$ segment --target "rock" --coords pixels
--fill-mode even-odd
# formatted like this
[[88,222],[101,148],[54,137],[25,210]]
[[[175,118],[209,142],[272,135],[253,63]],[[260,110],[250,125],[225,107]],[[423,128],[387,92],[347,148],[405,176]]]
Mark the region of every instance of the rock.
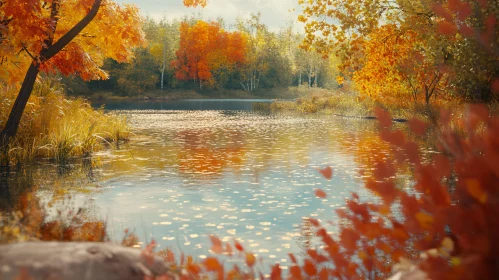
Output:
[[27,242],[0,246],[0,280],[7,280],[13,279],[54,280],[70,279],[79,280],[89,280],[138,279],[142,280],[147,276],[156,276],[168,274],[168,267],[160,257],[148,258],[142,255],[140,250],[121,246],[116,244],[108,243],[44,242]]

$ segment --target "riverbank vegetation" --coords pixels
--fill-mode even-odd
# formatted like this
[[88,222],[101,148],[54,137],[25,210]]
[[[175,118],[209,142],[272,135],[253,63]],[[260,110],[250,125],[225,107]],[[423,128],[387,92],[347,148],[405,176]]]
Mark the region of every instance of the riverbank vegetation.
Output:
[[[79,73],[82,79],[105,77],[99,63],[115,77],[107,82],[84,83],[73,81],[90,88],[120,89],[122,95],[131,95],[165,86],[203,90],[209,88],[254,90],[301,83],[304,74],[307,88],[326,84],[340,65],[335,82],[351,90],[339,97],[329,92],[317,91],[292,103],[277,103],[270,106],[313,113],[332,107],[349,113],[353,104],[360,104],[358,114],[375,114],[380,126],[379,138],[389,146],[390,156],[370,158],[373,167],[364,172],[364,187],[378,197],[370,203],[354,192],[342,208],[335,211],[340,216],[339,231],[331,234],[322,226],[327,222],[308,218],[314,236],[319,237],[320,247],[307,249],[300,260],[290,253],[291,264],[287,272],[277,263],[266,276],[259,272],[257,255],[247,250],[238,241],[224,242],[211,235],[211,255],[195,264],[191,258],[173,257],[168,251],[166,260],[184,279],[223,278],[318,279],[385,279],[394,273],[405,273],[415,279],[494,279],[499,275],[497,214],[499,210],[498,186],[499,176],[499,119],[483,105],[467,105],[467,116],[461,120],[445,109],[433,113],[440,127],[435,138],[435,150],[429,155],[422,156],[421,138],[428,137],[428,123],[412,117],[407,122],[410,134],[392,126],[393,116],[388,112],[373,107],[380,105],[394,112],[400,108],[429,108],[433,103],[437,108],[454,107],[455,102],[495,102],[499,91],[499,30],[497,22],[499,7],[497,1],[391,1],[300,1],[304,11],[299,20],[306,23],[306,34],[302,48],[291,46],[297,39],[290,30],[272,34],[260,21],[257,14],[240,23],[234,31],[225,31],[221,22],[204,22],[196,19],[182,22],[145,22],[145,31],[158,36],[150,36],[150,48],[134,48],[144,44],[136,11],[120,14],[113,17],[121,19],[116,38],[133,38],[130,46],[125,39],[100,41],[101,48],[87,42],[85,35],[75,44],[57,45],[58,40],[65,40],[66,28],[56,28],[61,6],[54,0],[51,9],[49,24],[26,20],[31,33],[16,38],[24,28],[13,29],[19,14],[0,22],[2,57],[19,58],[23,70],[29,69],[24,85],[34,85],[39,71],[46,70],[67,74]],[[58,85],[41,77],[35,88],[12,86],[16,82],[5,79],[1,89],[1,125],[7,123],[14,99],[21,97],[23,119],[18,114],[13,134],[5,129],[9,146],[6,152],[16,162],[37,157],[50,157],[62,161],[72,156],[89,154],[101,144],[126,138],[128,133],[123,119],[95,111],[81,99],[66,99]],[[28,211],[26,215],[35,220],[36,238],[43,240],[80,240],[103,241],[104,223],[87,224],[79,220],[46,228],[44,214]],[[1,218],[0,240],[28,239],[18,226],[25,215],[12,215],[6,219]],[[395,175],[402,170],[412,170],[409,189],[399,185]],[[227,268],[223,259],[234,256],[241,258],[247,269]],[[86,11],[93,11],[93,19],[101,2],[97,0],[92,6],[82,3],[81,14],[86,19]],[[167,30],[176,30],[178,25],[178,45],[170,44]],[[334,177],[334,167],[318,170],[327,181]],[[14,13],[12,2],[0,2],[3,14]],[[315,199],[328,199],[328,194],[317,187]],[[13,67],[6,70],[8,78],[16,78]],[[65,26],[70,27],[76,23],[66,15]],[[146,255],[152,253],[153,243],[146,247]],[[149,64],[149,69],[137,66],[137,62]],[[134,57],[132,64],[118,64]],[[96,60],[88,60],[88,48]],[[26,45],[26,38],[34,38],[32,44]],[[43,9],[41,1],[31,1]],[[104,49],[112,53],[94,53]],[[462,124],[457,132],[454,123]],[[114,59],[103,61],[106,55]],[[41,205],[35,200],[33,207]]]
[[[63,163],[74,157],[88,156],[93,152],[103,147],[116,144],[121,141],[127,141],[131,135],[124,116],[120,116],[109,113],[105,113],[103,109],[94,110],[88,102],[81,98],[69,98],[65,95],[63,86],[56,80],[48,78],[41,78],[35,86],[27,105],[17,133],[5,155],[11,164],[27,163],[37,158],[47,158]],[[0,90],[0,126],[4,125],[8,117],[9,110],[15,100],[17,93],[16,88],[4,86]]]

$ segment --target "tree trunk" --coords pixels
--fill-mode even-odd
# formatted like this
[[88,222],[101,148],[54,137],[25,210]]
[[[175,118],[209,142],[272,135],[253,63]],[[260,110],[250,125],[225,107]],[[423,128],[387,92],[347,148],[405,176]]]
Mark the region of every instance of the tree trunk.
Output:
[[318,73],[319,73],[316,67],[315,72],[314,83],[314,87],[317,88],[318,86]]
[[25,77],[18,95],[13,106],[8,119],[5,126],[0,134],[0,139],[1,149],[7,149],[8,147],[9,140],[15,136],[23,113],[34,86],[35,81],[37,76],[39,72],[39,66],[36,62],[32,62],[29,68]]
[[163,53],[163,60],[161,72],[161,90],[165,89],[164,88],[164,74],[166,67],[166,60],[167,48],[166,41],[164,46]]

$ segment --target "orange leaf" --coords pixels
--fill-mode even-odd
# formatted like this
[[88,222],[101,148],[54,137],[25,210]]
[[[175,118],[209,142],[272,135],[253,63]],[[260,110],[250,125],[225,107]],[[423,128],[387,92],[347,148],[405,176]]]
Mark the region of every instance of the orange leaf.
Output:
[[326,179],[330,180],[332,177],[333,173],[333,169],[329,166],[323,169],[319,169],[319,171]]
[[420,226],[424,229],[430,229],[433,223],[434,219],[432,216],[426,213],[422,212],[419,212],[415,214],[415,215],[416,220],[419,222]]
[[327,194],[321,189],[316,189],[315,192],[316,197],[321,198],[326,198],[327,196]]
[[256,260],[255,256],[251,253],[246,253],[246,263],[250,268],[253,267],[256,261]]
[[218,260],[214,257],[207,257],[204,261],[203,263],[207,270],[210,271],[218,271],[223,268],[222,267]]
[[484,205],[487,201],[488,195],[481,185],[479,181],[476,179],[468,179],[466,182],[467,189],[470,195]]

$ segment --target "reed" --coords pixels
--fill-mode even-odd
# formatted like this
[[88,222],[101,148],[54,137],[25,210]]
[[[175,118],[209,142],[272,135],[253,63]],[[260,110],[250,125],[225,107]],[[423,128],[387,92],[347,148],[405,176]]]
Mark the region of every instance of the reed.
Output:
[[[9,145],[8,157],[11,164],[16,164],[29,162],[37,158],[48,158],[63,162],[74,157],[88,156],[93,152],[107,145],[129,140],[130,132],[125,117],[104,112],[103,108],[93,109],[87,101],[81,98],[72,99],[66,96],[62,85],[50,78],[41,78],[36,85],[25,110],[16,136]],[[0,87],[0,94],[0,129],[5,123],[17,93],[16,89],[11,87]]]

